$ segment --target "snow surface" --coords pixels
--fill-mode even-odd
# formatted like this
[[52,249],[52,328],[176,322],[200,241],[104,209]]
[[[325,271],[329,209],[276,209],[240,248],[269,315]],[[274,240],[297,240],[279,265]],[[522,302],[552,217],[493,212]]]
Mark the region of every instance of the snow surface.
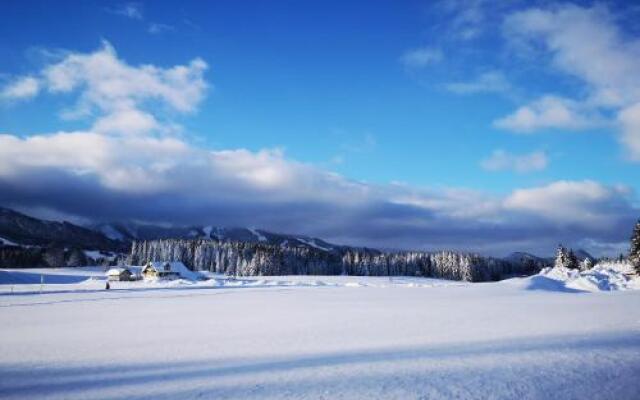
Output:
[[99,227],[100,232],[102,233],[108,238],[113,240],[117,240],[124,241],[125,239],[124,235],[118,230],[116,228],[109,224],[104,224]]
[[116,259],[116,255],[112,253],[102,253],[101,251],[97,250],[85,250],[83,251],[85,255],[85,256],[95,261],[104,260],[112,261]]
[[590,292],[619,290],[640,289],[640,279],[635,278],[633,268],[630,264],[623,262],[607,262],[597,264],[591,270],[582,271],[564,268],[546,268],[537,275],[529,279],[530,283],[528,288],[533,289],[567,291],[586,291]]
[[8,239],[1,237],[0,238],[0,244],[2,244],[12,246],[20,246],[19,244],[12,241]]
[[268,240],[266,237],[254,228],[248,228],[249,231],[256,237],[259,242],[267,242]]
[[[514,399],[640,399],[640,290],[602,290],[590,292],[569,287],[578,279],[547,270],[537,276],[490,283],[466,283],[424,278],[325,276],[259,277],[235,280],[209,274],[207,281],[113,282],[111,291],[104,290],[104,268],[91,267],[78,269],[0,270],[0,355],[0,398],[79,399],[274,399],[379,399]],[[9,288],[39,286],[41,273],[58,282],[45,285],[43,294],[25,291],[10,293]],[[535,291],[539,277],[559,285]],[[608,272],[612,276],[623,270],[617,267]]]
[[315,239],[307,240],[308,239],[297,237],[299,238],[295,238],[299,241],[310,246],[323,251],[330,251],[331,249],[318,245],[315,241]]
[[[170,262],[154,261],[149,264],[154,270],[158,272],[162,271],[166,271],[165,266],[169,267],[168,271],[179,274],[181,278],[194,281],[199,279],[201,276],[196,272],[189,270],[183,263],[178,261]],[[141,268],[144,269],[144,266]]]
[[107,276],[115,275],[119,275],[126,270],[124,269],[126,268],[118,267],[113,267],[115,268],[110,268],[106,273]]

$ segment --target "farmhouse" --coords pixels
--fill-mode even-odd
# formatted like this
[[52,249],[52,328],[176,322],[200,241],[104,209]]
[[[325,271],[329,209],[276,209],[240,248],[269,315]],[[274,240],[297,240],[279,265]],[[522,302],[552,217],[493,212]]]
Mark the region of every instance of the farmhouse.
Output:
[[146,264],[142,269],[142,276],[146,279],[179,279],[177,278],[191,279],[192,274],[182,262],[152,261]]
[[107,271],[107,279],[110,281],[128,281],[135,280],[135,277],[130,270],[126,268],[119,267],[117,268],[112,268]]

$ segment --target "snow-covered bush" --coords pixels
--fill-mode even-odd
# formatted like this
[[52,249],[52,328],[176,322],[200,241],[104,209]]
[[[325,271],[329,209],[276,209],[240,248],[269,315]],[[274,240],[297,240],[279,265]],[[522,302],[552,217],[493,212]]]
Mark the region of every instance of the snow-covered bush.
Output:
[[606,291],[617,290],[640,289],[640,278],[632,276],[633,267],[630,263],[618,261],[604,261],[599,263],[587,270],[579,270],[562,267],[545,268],[537,275],[560,282],[561,286],[570,290],[589,291]]
[[587,257],[580,263],[580,271],[585,271],[589,270],[593,268],[593,262],[591,258]]

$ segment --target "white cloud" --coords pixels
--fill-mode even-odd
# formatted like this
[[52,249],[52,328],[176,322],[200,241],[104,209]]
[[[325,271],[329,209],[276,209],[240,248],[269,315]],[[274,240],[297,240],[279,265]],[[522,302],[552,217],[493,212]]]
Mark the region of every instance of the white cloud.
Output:
[[481,165],[485,170],[492,171],[505,171],[503,170],[513,171],[521,173],[544,170],[548,164],[546,153],[539,151],[521,155],[511,154],[502,150],[495,150],[490,157],[482,161]]
[[130,66],[118,58],[115,50],[107,41],[100,50],[87,54],[72,53],[59,62],[47,67],[43,72],[49,90],[53,92],[69,92],[73,90],[81,90],[80,103],[108,112],[116,109],[140,106],[143,101],[158,100],[180,112],[194,111],[203,98],[207,85],[203,78],[203,74],[208,65],[199,58],[193,60],[187,65],[181,65],[165,69],[150,65]]
[[618,118],[622,128],[621,140],[626,149],[631,160],[636,161],[640,161],[640,102],[623,109],[619,114]]
[[212,151],[195,147],[182,140],[174,138],[158,138],[147,136],[107,136],[92,132],[60,132],[49,135],[37,135],[22,139],[12,135],[0,135],[0,178],[10,178],[30,170],[58,171],[80,177],[93,176],[103,187],[123,193],[137,193],[156,194],[185,192],[196,198],[212,196],[220,198],[244,198],[248,192],[266,202],[278,199],[282,201],[331,201],[345,204],[365,200],[369,189],[354,182],[350,182],[339,176],[286,158],[281,150],[276,149],[253,152],[243,149]]
[[120,5],[116,7],[107,9],[111,13],[123,16],[127,18],[140,20],[143,19],[142,4],[135,2],[125,3]]
[[175,29],[173,26],[165,24],[159,23],[151,23],[148,28],[148,32],[152,34],[162,34],[162,33],[174,31]]
[[[172,125],[167,119],[172,114],[167,111],[182,113],[193,112],[204,98],[208,86],[203,77],[208,65],[201,59],[197,58],[185,65],[179,65],[169,68],[162,68],[151,65],[132,66],[120,59],[115,50],[108,42],[103,42],[102,48],[90,53],[66,53],[61,59],[47,66],[36,77],[27,77],[4,89],[3,97],[20,97],[24,98],[36,96],[41,88],[53,94],[77,94],[77,102],[72,108],[64,111],[61,116],[66,119],[79,119],[97,117],[92,128],[94,132],[117,134],[141,134],[156,130],[166,132],[165,126]],[[164,117],[162,123],[153,115],[160,106]]]
[[570,4],[542,8],[534,8],[514,13],[507,18],[505,24],[505,32],[511,40],[524,41],[534,44],[540,43],[551,55],[553,64],[558,70],[581,79],[591,91],[589,101],[594,104],[604,106],[619,106],[640,99],[640,76],[637,72],[640,68],[640,40],[626,37],[619,29],[614,18],[605,6],[597,5],[589,8]]
[[144,134],[160,128],[160,125],[152,115],[138,110],[134,108],[130,109],[125,109],[114,111],[107,115],[98,119],[93,126],[93,131],[101,133],[126,134]]
[[449,91],[458,94],[492,93],[497,93],[506,92],[511,89],[511,85],[502,73],[498,71],[489,71],[478,76],[475,80],[466,82],[452,82],[445,85],[445,88]]
[[395,184],[393,187],[394,191],[390,194],[391,201],[397,204],[410,205],[422,208],[447,219],[485,221],[497,221],[501,219],[501,204],[500,199],[473,190],[461,188],[441,188],[438,190],[422,190],[406,185]]
[[[30,171],[46,174],[54,171],[63,172],[79,179],[96,178],[98,186],[122,194],[170,197],[187,194],[191,201],[243,201],[249,198],[264,204],[275,203],[285,205],[289,203],[328,204],[334,207],[349,207],[355,212],[377,202],[419,207],[442,218],[482,221],[504,222],[510,218],[509,213],[522,212],[550,219],[559,224],[570,223],[591,226],[594,222],[607,223],[607,219],[616,220],[610,216],[611,206],[628,196],[628,191],[623,188],[609,187],[590,181],[560,181],[541,187],[516,190],[502,199],[465,189],[424,190],[405,185],[378,186],[350,180],[336,174],[286,158],[283,152],[277,149],[266,149],[254,152],[243,149],[212,151],[195,147],[179,139],[129,136],[107,136],[90,132],[61,132],[53,134],[21,138],[11,135],[0,135],[0,180],[13,180]],[[527,157],[540,164],[536,153],[515,161],[515,168],[528,168],[516,165]],[[401,218],[425,218],[412,211]]]
[[100,135],[89,133],[64,133],[53,135],[37,135],[26,138],[21,138],[11,135],[0,135],[0,176],[8,176],[14,174],[27,167],[65,168],[80,173],[87,170],[95,170],[108,156],[108,148],[106,139]]
[[511,114],[507,116],[494,121],[494,126],[498,128],[521,133],[530,133],[540,130],[551,129],[581,130],[597,126],[599,123],[597,117],[584,112],[581,104],[569,99],[548,95],[518,109]]
[[611,224],[615,222],[613,215],[617,214],[620,200],[628,195],[628,189],[621,187],[608,187],[593,181],[587,180],[583,181],[558,181],[542,187],[516,190],[504,199],[504,206],[506,210],[517,211],[524,211],[552,221],[557,224],[575,224],[588,227],[605,229]]
[[[460,40],[469,40],[474,39],[481,35],[486,28],[487,16],[485,8],[487,2],[484,0],[444,0],[436,3],[436,9],[450,17],[447,27],[453,37]],[[497,7],[495,3],[490,6]]]
[[638,210],[633,208],[629,191],[592,182],[561,181],[544,186],[517,190],[503,197],[466,189],[428,189],[399,185],[374,185],[351,180],[331,172],[287,158],[280,149],[255,150],[237,149],[212,151],[175,138],[159,138],[146,135],[107,135],[91,132],[60,132],[23,138],[11,135],[0,135],[0,201],[7,202],[7,198],[24,206],[47,207],[86,218],[136,218],[150,221],[188,224],[205,222],[233,225],[251,224],[274,230],[313,234],[354,244],[405,247],[437,247],[460,246],[470,250],[482,248],[491,251],[514,250],[512,242],[529,241],[524,249],[550,250],[557,240],[576,240],[588,237],[605,241],[623,240],[626,225],[631,223]]
[[443,54],[441,50],[436,48],[427,47],[423,47],[407,51],[401,58],[402,64],[409,68],[422,68],[434,64],[439,63],[443,58]]
[[618,26],[618,21],[602,3],[587,8],[569,3],[541,8],[533,8],[513,13],[504,20],[505,35],[515,48],[534,49],[534,55],[538,60],[542,55],[535,53],[535,49],[540,49],[550,56],[552,66],[558,71],[576,78],[583,83],[586,97],[573,101],[566,100],[541,103],[546,97],[532,104],[521,107],[512,114],[496,121],[495,125],[500,128],[522,132],[529,132],[539,129],[557,128],[564,129],[583,129],[591,127],[593,120],[599,120],[601,114],[616,113],[620,128],[620,141],[633,161],[640,161],[640,143],[636,118],[637,110],[635,106],[640,100],[640,39],[628,35]]
[[0,92],[0,98],[11,100],[29,99],[36,96],[40,89],[40,85],[37,79],[31,76],[30,76],[20,78],[4,87]]

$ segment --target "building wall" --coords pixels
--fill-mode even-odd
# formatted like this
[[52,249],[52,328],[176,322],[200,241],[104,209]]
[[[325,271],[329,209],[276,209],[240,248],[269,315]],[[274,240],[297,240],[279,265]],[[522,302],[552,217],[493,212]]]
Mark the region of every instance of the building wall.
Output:
[[109,281],[131,281],[133,276],[132,274],[124,273],[123,274],[117,275],[109,275],[108,278]]
[[157,274],[155,270],[151,269],[148,269],[144,271],[143,274],[144,277],[149,279],[158,277],[157,276]]

